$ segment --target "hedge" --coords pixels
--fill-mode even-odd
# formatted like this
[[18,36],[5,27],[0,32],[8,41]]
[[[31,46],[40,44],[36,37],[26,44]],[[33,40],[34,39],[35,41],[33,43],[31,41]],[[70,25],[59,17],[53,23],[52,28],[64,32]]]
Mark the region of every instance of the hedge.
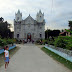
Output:
[[54,46],[56,47],[60,47],[66,49],[72,50],[72,37],[66,36],[59,36],[59,37],[55,39]]
[[1,39],[0,37],[0,46],[4,46],[8,44],[12,44],[16,42],[16,40],[14,39]]

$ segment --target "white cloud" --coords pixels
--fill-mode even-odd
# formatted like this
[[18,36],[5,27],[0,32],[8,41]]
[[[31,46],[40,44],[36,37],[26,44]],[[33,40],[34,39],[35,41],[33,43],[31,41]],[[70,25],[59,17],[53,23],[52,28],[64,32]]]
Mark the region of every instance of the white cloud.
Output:
[[39,10],[39,9],[43,10],[41,11],[44,12],[45,16],[46,24],[45,30],[47,26],[48,28],[53,29],[62,29],[69,28],[68,25],[68,21],[71,20],[72,20],[72,8],[71,10],[72,4],[72,0],[53,0],[53,8],[52,5],[52,0],[0,0],[0,17],[2,17],[6,20],[13,25],[13,20],[15,16],[15,11],[16,13],[18,9],[20,9],[23,15],[23,19],[25,19],[30,13],[31,15],[35,20],[36,14]]

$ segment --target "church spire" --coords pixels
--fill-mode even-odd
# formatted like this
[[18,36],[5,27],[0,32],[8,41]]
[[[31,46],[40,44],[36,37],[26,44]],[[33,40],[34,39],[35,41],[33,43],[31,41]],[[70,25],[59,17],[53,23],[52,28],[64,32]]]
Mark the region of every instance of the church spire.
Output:
[[15,20],[18,21],[22,21],[22,14],[18,8],[18,12],[16,13],[15,14]]
[[39,13],[42,13],[40,8]]
[[39,22],[43,22],[44,20],[44,13],[41,12],[41,9],[40,9],[36,16],[36,21]]
[[20,10],[18,8],[18,13],[20,13]]

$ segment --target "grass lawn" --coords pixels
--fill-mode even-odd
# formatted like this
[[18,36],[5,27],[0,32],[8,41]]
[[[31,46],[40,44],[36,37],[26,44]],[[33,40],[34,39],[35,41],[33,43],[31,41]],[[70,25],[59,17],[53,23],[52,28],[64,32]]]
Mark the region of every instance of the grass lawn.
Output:
[[44,47],[43,47],[40,49],[46,53],[46,54],[50,56],[54,59],[61,63],[65,66],[71,70],[72,70],[72,62],[69,61],[60,56],[49,50]]
[[[14,48],[9,51],[10,55],[11,58],[19,49],[19,47],[16,47]],[[0,67],[5,63],[4,60],[4,53],[0,54]]]

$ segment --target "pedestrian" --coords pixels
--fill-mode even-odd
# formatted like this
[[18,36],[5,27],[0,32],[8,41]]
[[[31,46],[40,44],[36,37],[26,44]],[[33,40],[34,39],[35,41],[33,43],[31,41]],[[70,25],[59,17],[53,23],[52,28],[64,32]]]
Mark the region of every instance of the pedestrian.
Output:
[[5,70],[8,66],[10,57],[9,54],[9,50],[8,52],[9,47],[7,46],[6,45],[6,50],[4,52],[5,64]]

